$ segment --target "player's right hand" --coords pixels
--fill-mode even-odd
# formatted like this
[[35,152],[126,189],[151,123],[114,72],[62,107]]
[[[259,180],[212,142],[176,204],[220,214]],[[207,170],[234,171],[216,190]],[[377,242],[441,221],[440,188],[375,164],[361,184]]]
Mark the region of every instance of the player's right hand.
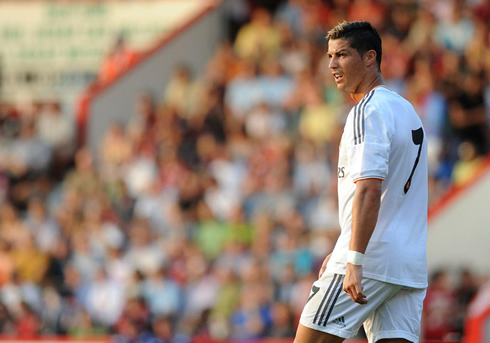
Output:
[[321,267],[319,272],[318,276],[320,279],[322,275],[326,268],[328,262],[331,256],[331,252],[324,260]]

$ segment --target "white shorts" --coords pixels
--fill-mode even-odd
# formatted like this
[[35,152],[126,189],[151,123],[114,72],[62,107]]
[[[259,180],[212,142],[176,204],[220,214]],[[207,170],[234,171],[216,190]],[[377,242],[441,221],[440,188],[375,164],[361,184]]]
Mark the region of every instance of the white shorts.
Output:
[[322,277],[314,283],[310,295],[301,315],[300,322],[303,326],[344,338],[354,337],[363,324],[369,343],[373,343],[381,339],[392,338],[402,338],[417,343],[420,335],[420,324],[424,299],[426,293],[426,289],[416,289],[366,278],[362,280],[363,291],[366,295],[368,303],[363,306],[355,302],[342,290],[344,275],[324,273]]

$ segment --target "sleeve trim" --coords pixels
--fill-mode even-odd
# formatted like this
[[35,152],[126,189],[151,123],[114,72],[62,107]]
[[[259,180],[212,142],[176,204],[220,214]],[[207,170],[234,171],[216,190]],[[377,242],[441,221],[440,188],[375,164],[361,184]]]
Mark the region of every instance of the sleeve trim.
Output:
[[385,178],[377,176],[368,176],[364,177],[361,177],[353,180],[354,183],[357,183],[359,181],[369,179],[378,179],[382,181],[385,181]]

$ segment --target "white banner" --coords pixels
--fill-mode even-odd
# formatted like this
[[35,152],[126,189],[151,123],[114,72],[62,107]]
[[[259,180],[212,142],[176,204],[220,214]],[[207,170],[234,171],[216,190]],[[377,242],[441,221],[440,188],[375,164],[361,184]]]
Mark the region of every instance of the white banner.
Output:
[[136,50],[141,51],[151,46],[157,39],[174,30],[208,6],[210,2],[199,0],[152,0],[154,1],[84,3],[76,2],[71,3],[55,2],[34,2],[0,1],[0,69],[2,73],[2,93],[7,94],[16,93],[20,88],[53,87],[68,87],[86,82],[85,78],[96,74],[104,57],[114,44],[116,37],[122,32],[127,39],[128,45]]

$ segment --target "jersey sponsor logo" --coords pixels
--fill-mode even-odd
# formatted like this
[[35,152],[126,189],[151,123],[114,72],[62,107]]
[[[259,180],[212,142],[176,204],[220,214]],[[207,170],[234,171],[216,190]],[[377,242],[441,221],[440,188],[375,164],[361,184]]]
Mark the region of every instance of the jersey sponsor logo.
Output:
[[345,167],[338,167],[338,178],[341,179],[345,177]]
[[333,320],[332,323],[333,323],[344,328],[346,327],[344,316],[342,316],[338,318]]

